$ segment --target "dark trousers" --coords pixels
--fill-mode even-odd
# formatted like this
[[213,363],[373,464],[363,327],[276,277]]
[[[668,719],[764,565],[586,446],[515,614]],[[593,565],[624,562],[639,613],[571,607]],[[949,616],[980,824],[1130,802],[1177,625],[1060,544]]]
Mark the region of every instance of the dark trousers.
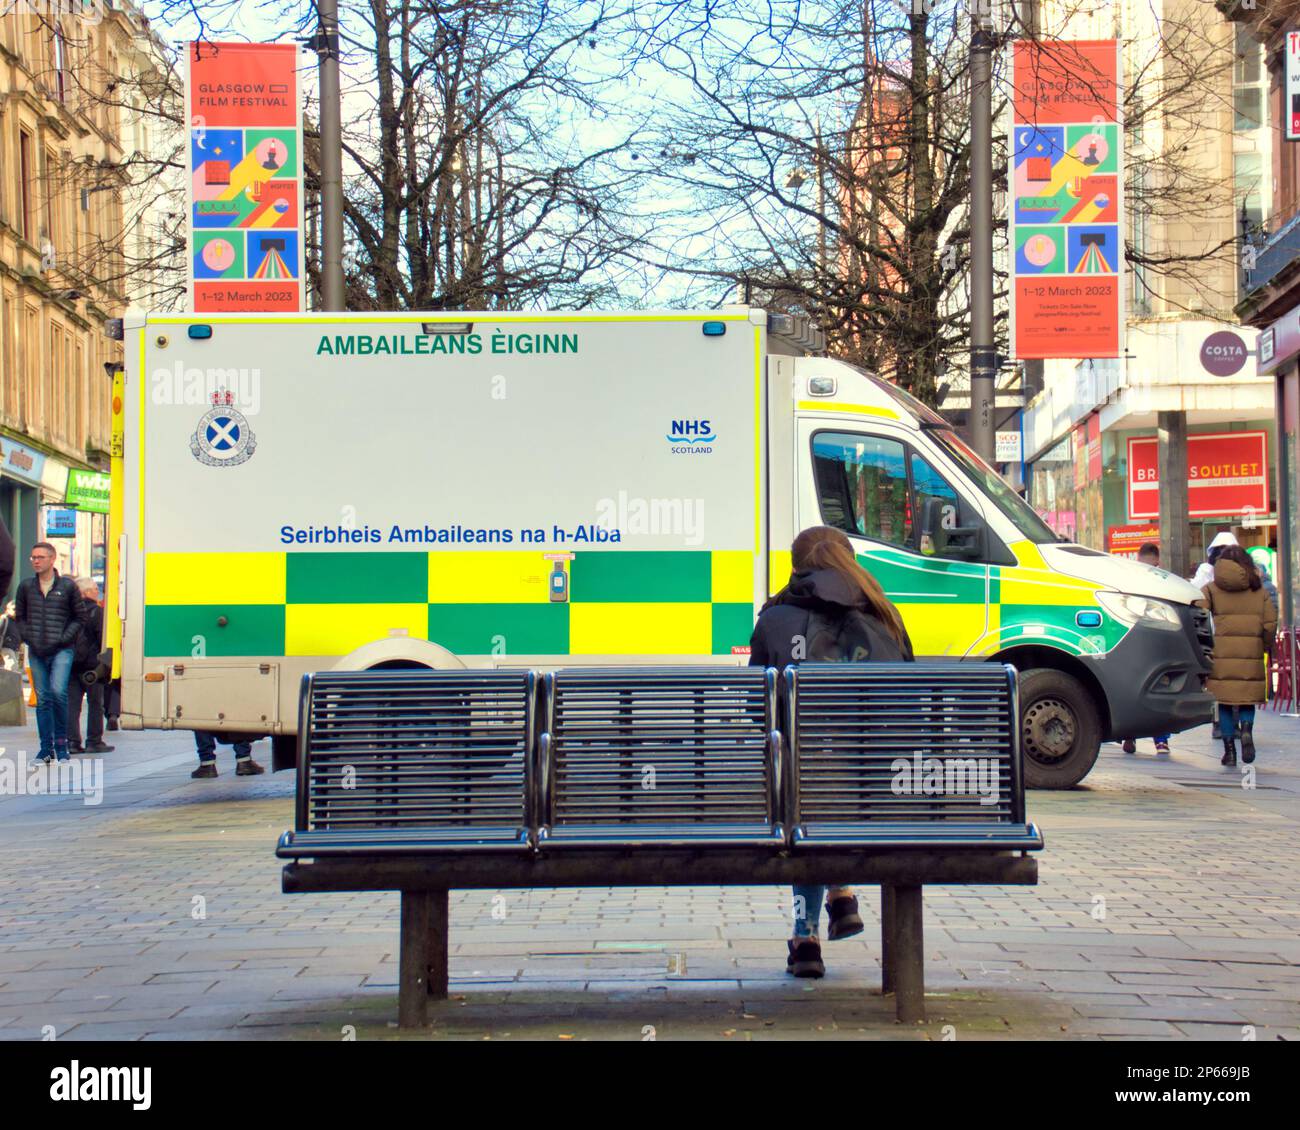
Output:
[[114,679],[107,684],[104,696],[104,713],[108,718],[116,720],[120,714],[120,679]]
[[99,681],[88,687],[81,682],[79,671],[74,673],[68,686],[68,711],[67,732],[70,745],[82,745],[80,723],[83,697],[89,701],[86,744],[102,743],[104,731],[104,684]]

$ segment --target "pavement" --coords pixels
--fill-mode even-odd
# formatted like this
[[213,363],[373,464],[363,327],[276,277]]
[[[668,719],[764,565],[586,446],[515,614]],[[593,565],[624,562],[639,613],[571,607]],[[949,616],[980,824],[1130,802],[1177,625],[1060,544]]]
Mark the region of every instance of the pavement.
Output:
[[[0,849],[11,863],[0,891],[0,1040],[476,1039],[959,1040],[1019,1039],[1300,1040],[1300,721],[1263,710],[1255,727],[1260,754],[1252,775],[1221,767],[1207,727],[1174,737],[1172,756],[1157,759],[1148,740],[1134,757],[1109,744],[1083,788],[1029,794],[1029,812],[1047,837],[1037,888],[926,887],[927,1022],[900,1027],[880,989],[878,902],[874,888],[860,890],[866,933],[824,948],[829,972],[822,981],[796,981],[783,974],[790,894],[779,888],[659,888],[451,893],[450,999],[431,1007],[432,1027],[416,1034],[396,1031],[397,894],[281,894],[275,841],[292,823],[293,774],[235,777],[230,747],[219,747],[220,778],[193,782],[194,744],[187,732],[119,732],[108,735],[117,748],[102,758],[102,796],[20,795],[12,767],[37,747],[34,729],[0,728]],[[79,783],[93,793],[90,766]],[[268,742],[254,756],[269,763]]]

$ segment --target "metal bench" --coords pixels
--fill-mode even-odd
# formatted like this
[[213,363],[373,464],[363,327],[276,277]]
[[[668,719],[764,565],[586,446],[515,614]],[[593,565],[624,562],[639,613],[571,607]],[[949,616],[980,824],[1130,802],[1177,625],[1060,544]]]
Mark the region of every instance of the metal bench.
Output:
[[1015,673],[1009,666],[946,663],[891,665],[816,664],[786,670],[724,667],[574,668],[539,675],[528,671],[385,671],[308,675],[302,687],[296,828],[280,837],[284,892],[400,890],[399,1025],[424,1025],[429,1000],[446,997],[449,889],[840,883],[881,886],[883,990],[895,993],[897,1017],[908,1022],[924,1018],[922,888],[924,884],[1035,884],[1042,836],[1025,818]]

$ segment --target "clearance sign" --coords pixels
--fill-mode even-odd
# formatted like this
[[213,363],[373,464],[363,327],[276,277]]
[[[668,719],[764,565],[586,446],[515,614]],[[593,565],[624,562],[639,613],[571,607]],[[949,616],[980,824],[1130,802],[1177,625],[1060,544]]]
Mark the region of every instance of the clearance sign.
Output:
[[[1263,431],[1197,434],[1188,436],[1189,517],[1212,517],[1236,515],[1264,515],[1270,511],[1268,472],[1267,433]],[[1128,440],[1128,514],[1130,521],[1159,517],[1158,440],[1154,437],[1135,437]]]
[[298,48],[294,44],[192,43],[187,44],[186,97],[190,125],[188,211],[189,280],[191,308],[198,312],[303,310],[302,138]]
[[1109,358],[1122,356],[1122,275],[1123,189],[1122,132],[1119,108],[1119,55],[1116,40],[1086,41],[1015,42],[1012,51],[1012,151],[1010,213],[1012,350],[1017,358]]

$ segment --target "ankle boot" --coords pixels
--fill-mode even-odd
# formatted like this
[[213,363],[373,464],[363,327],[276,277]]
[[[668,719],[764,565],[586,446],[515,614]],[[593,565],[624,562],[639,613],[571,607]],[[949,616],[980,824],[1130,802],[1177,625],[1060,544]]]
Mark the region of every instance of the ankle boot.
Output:
[[1237,756],[1235,742],[1234,738],[1224,737],[1223,739],[1224,753],[1221,759],[1221,764],[1225,766],[1235,766],[1237,763]]
[[1253,740],[1253,724],[1242,723],[1240,727],[1241,757],[1242,762],[1248,764],[1253,763],[1255,759],[1255,748]]

